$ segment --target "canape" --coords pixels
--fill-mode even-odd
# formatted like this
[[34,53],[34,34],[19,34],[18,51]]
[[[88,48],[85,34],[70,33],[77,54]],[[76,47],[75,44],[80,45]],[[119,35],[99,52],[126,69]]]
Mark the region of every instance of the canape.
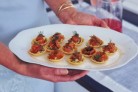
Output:
[[96,52],[95,48],[94,48],[90,46],[88,46],[84,47],[82,50],[81,48],[81,53],[86,57],[90,57]]
[[64,53],[62,51],[58,50],[54,50],[50,52],[48,56],[48,59],[53,62],[58,62],[64,57]]
[[105,63],[108,59],[108,55],[104,52],[99,51],[97,52],[93,55],[92,56],[91,58],[92,62],[99,64],[101,64]]
[[55,39],[57,39],[58,42],[62,43],[65,38],[63,34],[62,36],[62,34],[58,32],[56,33],[50,37],[50,40]]
[[46,49],[47,51],[58,50],[59,50],[61,46],[58,40],[56,38],[54,39],[53,39],[47,44]]
[[44,48],[46,47],[39,44],[35,43],[31,46],[31,48],[28,52],[29,54],[35,56],[39,56],[45,53],[46,49]]
[[73,42],[76,43],[74,44],[78,46],[81,45],[84,41],[84,39],[83,38],[79,36],[79,34],[75,31],[73,36],[69,39],[69,42]]
[[66,54],[70,54],[74,53],[74,52],[76,48],[75,43],[71,42],[66,43],[62,48],[62,51]]
[[32,44],[36,43],[42,45],[46,45],[47,41],[47,39],[43,34],[41,31],[38,36],[34,39],[33,38]]
[[68,62],[72,65],[80,65],[84,63],[84,56],[79,52],[75,52],[68,58]]
[[113,55],[117,50],[117,48],[115,44],[116,43],[110,42],[109,41],[108,45],[101,46],[103,47],[101,48],[103,52],[104,52],[108,55]]
[[104,42],[99,38],[97,36],[93,35],[93,37],[92,35],[89,41],[88,40],[88,45],[92,46],[93,47],[98,47],[102,46]]

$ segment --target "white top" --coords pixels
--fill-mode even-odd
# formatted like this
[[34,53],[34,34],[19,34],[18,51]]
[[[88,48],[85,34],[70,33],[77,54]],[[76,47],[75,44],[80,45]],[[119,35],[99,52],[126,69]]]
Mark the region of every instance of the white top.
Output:
[[[49,23],[48,17],[47,16],[46,11],[44,7],[44,1],[42,0],[0,0],[0,41],[8,45],[9,42],[18,32],[28,28],[30,28],[45,25]],[[6,68],[2,66],[0,66],[0,92],[53,92],[53,83],[51,82],[41,80],[23,76],[13,72]],[[12,64],[12,61],[11,62]]]
[[48,24],[49,22],[46,12],[46,9],[44,7],[44,1],[42,0],[0,0],[0,41],[4,42],[4,43],[8,44],[9,41],[20,31],[28,28],[35,27]]

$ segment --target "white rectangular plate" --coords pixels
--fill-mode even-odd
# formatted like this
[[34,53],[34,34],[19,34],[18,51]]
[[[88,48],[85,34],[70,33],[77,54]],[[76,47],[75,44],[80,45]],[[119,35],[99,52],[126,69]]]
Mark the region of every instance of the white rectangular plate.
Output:
[[[120,33],[110,29],[101,28],[99,27],[89,26],[75,25],[59,24],[56,24],[52,25],[48,25],[40,27],[24,30],[16,35],[11,41],[9,44],[9,47],[13,53],[19,57],[22,60],[29,63],[33,63],[42,65],[50,67],[61,68],[77,69],[86,70],[108,70],[120,67],[126,64],[134,58],[138,53],[138,48],[134,41],[128,36],[122,33]],[[104,41],[104,44],[106,44],[110,41],[114,42],[118,48],[119,49],[114,55],[110,56],[108,61],[104,64],[96,64],[92,62],[87,58],[85,58],[85,60],[84,64],[77,66],[71,65],[67,62],[67,58],[70,57],[66,55],[61,61],[56,63],[50,62],[47,58],[48,52],[45,54],[41,56],[35,57],[29,55],[31,54],[28,54],[28,50],[30,49],[31,45],[31,41],[37,36],[40,31],[43,31],[43,33],[47,38],[54,34],[54,33],[58,32],[62,33],[65,37],[65,40],[63,44],[65,44],[69,38],[73,35],[73,31],[77,31],[81,37],[83,37],[85,41],[84,42],[82,45],[83,46],[78,47],[78,50],[86,46],[87,41],[90,39],[90,36],[95,35]]]

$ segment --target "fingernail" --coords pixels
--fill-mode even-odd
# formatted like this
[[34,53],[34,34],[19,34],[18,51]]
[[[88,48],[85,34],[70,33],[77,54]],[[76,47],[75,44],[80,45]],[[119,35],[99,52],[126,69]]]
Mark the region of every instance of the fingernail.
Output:
[[57,75],[67,75],[68,74],[68,70],[66,69],[57,69],[56,74]]

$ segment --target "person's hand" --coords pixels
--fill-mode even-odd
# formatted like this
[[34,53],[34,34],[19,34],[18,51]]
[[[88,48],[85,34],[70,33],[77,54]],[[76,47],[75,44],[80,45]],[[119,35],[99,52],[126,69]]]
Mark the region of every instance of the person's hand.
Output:
[[60,12],[58,16],[61,21],[66,24],[71,24],[86,25],[97,26],[102,27],[109,28],[105,22],[99,18],[93,15],[84,13],[82,12],[80,12],[73,8],[68,8],[70,9],[66,9]]
[[88,71],[75,70],[71,70],[58,68],[52,68],[48,67],[35,64],[31,64],[25,63],[21,61],[18,66],[19,69],[16,68],[16,70],[13,70],[20,74],[27,76],[33,77],[46,80],[54,82],[59,82],[72,81],[76,80],[82,77],[87,74]]
[[18,70],[15,65],[16,71],[14,68],[14,71],[18,73],[23,75],[37,78],[46,80],[54,82],[59,82],[72,81],[76,80],[82,77],[87,74],[87,71],[75,70],[62,69],[58,68],[52,68],[48,67],[35,64],[31,64],[25,63],[21,61],[18,65],[18,69],[19,68]]
[[22,61],[13,54],[4,44],[0,43],[0,64],[1,64],[10,69],[16,72],[17,73],[27,76],[28,76],[41,79],[50,81],[54,82],[58,82],[73,81],[78,79],[82,77],[87,74],[88,71],[74,70],[63,69],[57,68],[52,68],[40,65],[28,63]]

